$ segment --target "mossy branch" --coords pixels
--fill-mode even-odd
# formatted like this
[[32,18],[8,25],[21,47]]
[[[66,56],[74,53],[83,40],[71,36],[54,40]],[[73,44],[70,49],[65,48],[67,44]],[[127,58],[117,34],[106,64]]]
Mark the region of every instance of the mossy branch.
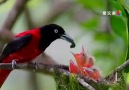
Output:
[[[65,88],[69,88],[71,90],[72,90],[71,88],[75,89],[75,87],[79,89],[77,90],[86,90],[84,89],[93,90],[108,90],[109,87],[114,87],[118,85],[121,81],[122,80],[123,82],[122,76],[122,72],[124,69],[125,68],[129,66],[129,60],[126,61],[126,62],[115,69],[111,74],[106,77],[101,79],[100,81],[96,81],[88,77],[83,77],[80,75],[75,75],[70,73],[69,70],[68,66],[64,65],[53,65],[38,63],[21,63],[17,64],[7,63],[0,63],[0,69],[12,69],[10,70],[15,69],[31,69],[37,71],[35,70],[39,71],[43,71],[43,72],[45,71],[50,72],[55,74],[55,79],[58,85],[57,85],[57,88],[61,88],[64,84]],[[123,83],[122,82],[123,86],[124,87],[125,87]],[[61,85],[58,84],[63,84]],[[63,90],[63,89],[59,89],[62,90]],[[64,89],[65,90],[67,89]]]

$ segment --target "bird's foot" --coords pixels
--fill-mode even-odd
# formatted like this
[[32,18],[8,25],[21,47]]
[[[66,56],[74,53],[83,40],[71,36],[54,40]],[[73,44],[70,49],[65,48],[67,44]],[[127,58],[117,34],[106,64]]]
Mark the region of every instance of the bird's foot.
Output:
[[35,68],[36,71],[38,68],[38,63],[36,62],[34,62]]
[[16,69],[17,65],[16,60],[12,60],[12,69]]

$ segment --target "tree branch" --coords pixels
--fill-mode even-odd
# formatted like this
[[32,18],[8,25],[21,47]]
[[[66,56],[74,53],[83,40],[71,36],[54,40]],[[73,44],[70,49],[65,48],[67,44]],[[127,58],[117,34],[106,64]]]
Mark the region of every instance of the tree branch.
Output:
[[114,70],[114,72],[121,72],[126,68],[129,66],[129,60],[128,60]]
[[16,1],[14,5],[10,11],[1,29],[0,30],[0,42],[1,40],[0,47],[0,52],[1,52],[4,45],[4,43],[6,43],[12,40],[14,36],[13,33],[10,32],[17,19],[20,15],[24,9],[27,2],[28,1],[30,0],[14,0]]
[[122,72],[124,69],[129,67],[129,60],[127,60],[127,61],[123,63],[123,64],[119,66],[114,70],[111,72],[112,73],[105,77],[106,80],[110,82],[116,82],[118,78],[117,75],[118,73],[122,73]]
[[1,29],[0,30],[0,37],[2,41],[7,42],[13,39],[14,35],[10,32],[17,19],[20,15],[24,9],[26,4],[28,0],[14,0],[16,1],[14,5],[10,11],[7,18],[6,19]]
[[2,4],[8,1],[9,0],[1,0],[0,3],[1,4]]
[[87,87],[88,90],[95,90],[91,85],[84,81],[84,79],[78,78],[77,79],[79,82],[80,83],[85,87]]
[[[70,74],[68,66],[62,65],[52,65],[48,64],[36,63],[38,64],[32,63],[22,63],[14,65],[15,66],[14,69],[33,69],[39,71],[46,71],[52,73],[56,72],[55,71],[55,69],[58,73],[62,74],[64,74],[69,77],[70,77],[71,73]],[[115,75],[119,72],[122,72],[124,69],[125,68],[128,66],[129,66],[129,61],[128,59],[125,63],[118,67],[112,72],[114,73],[112,73],[100,82],[97,81],[97,82],[88,77],[83,77],[79,75],[77,75],[77,79],[76,77],[77,82],[81,84],[81,85],[85,87],[89,90],[95,90],[93,87],[93,86],[98,85],[102,85],[109,86],[112,81],[115,82],[110,78],[114,77],[112,78],[117,77],[113,75]],[[0,63],[0,69],[13,69],[12,67],[12,63]]]
[[10,30],[13,26],[17,19],[24,9],[27,1],[29,0],[16,0],[16,1],[13,7],[10,11],[6,20],[5,21],[4,26],[3,24],[2,30],[6,30],[6,29]]
[[42,70],[54,72],[50,70],[52,69],[51,68],[53,68],[53,69],[56,68],[68,70],[68,66],[62,65],[53,65],[38,63],[21,63],[14,65],[14,68],[12,68],[12,63],[0,63],[0,69],[10,69],[8,70],[12,69],[10,70],[15,69],[31,69]]
[[[54,73],[56,71],[61,74],[63,74],[69,77],[71,76],[71,73],[69,71],[69,67],[65,65],[52,65],[48,64],[36,63],[38,64],[34,63],[23,63],[15,64],[13,67],[13,68],[12,67],[12,63],[0,63],[0,69],[13,69],[14,68],[15,69],[33,69],[39,71],[46,71],[52,73]],[[89,90],[96,90],[92,87],[96,85],[101,85],[110,86],[110,85],[112,81],[112,80],[110,81],[111,76],[112,78],[112,74],[114,78],[114,74],[115,72],[115,75],[120,72],[121,72],[121,74],[125,67],[126,68],[128,65],[129,67],[129,60],[127,60],[127,61],[118,67],[113,71],[113,73],[112,73],[107,77],[106,78],[106,79],[103,79],[102,82],[92,80],[91,78],[87,77],[83,77],[79,75],[77,75],[77,79],[76,77],[77,82],[81,84],[81,85],[85,87]],[[106,82],[104,81],[106,80]]]
[[[55,70],[59,72],[60,73],[62,73],[68,76],[70,76],[70,71],[69,73],[68,69],[69,71],[68,66],[62,65],[52,65],[39,63],[35,64],[36,63],[26,63],[22,64],[18,64],[14,65],[14,69],[29,69],[33,69],[41,71],[47,71],[53,73],[55,72]],[[85,87],[89,89],[87,90],[95,90],[92,86],[85,82],[82,78],[79,77],[78,76],[77,81]],[[12,67],[12,63],[0,63],[0,69],[13,69]]]

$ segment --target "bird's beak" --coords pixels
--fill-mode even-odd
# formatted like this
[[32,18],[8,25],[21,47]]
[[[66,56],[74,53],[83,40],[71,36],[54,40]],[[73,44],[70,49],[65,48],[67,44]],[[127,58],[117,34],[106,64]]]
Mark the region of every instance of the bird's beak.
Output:
[[69,36],[69,35],[65,33],[66,34],[61,35],[61,37],[60,38],[69,42],[70,44],[71,42],[71,46],[69,47],[74,48],[75,46],[74,40]]

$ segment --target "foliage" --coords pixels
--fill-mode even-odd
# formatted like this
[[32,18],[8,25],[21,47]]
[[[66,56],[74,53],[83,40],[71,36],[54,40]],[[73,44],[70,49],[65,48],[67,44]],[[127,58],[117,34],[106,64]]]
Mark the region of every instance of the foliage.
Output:
[[[88,90],[88,89],[80,84],[79,83],[77,80],[77,75],[72,74],[69,76],[68,76],[64,74],[59,73],[55,73],[55,75],[54,75],[57,87],[56,86],[57,90],[76,90],[74,89],[81,90]],[[96,89],[94,90],[109,90],[109,88],[115,90],[125,90],[126,88],[126,86],[124,78],[122,74],[123,73],[118,73],[118,78],[119,76],[118,81],[110,82],[106,83],[96,82],[97,83],[88,82],[86,82],[94,88]]]
[[[129,41],[128,33],[129,23],[127,23],[127,19],[129,19],[127,13],[129,10],[129,0],[74,0],[29,0],[29,1],[26,6],[29,12],[28,11],[28,15],[25,10],[22,14],[13,27],[12,30],[13,33],[17,33],[25,30],[34,27],[42,26],[44,24],[51,23],[55,23],[59,24],[66,29],[67,32],[71,34],[74,38],[76,42],[77,46],[75,50],[79,50],[82,45],[95,57],[96,61],[96,65],[99,69],[104,77],[109,75],[109,73],[124,62],[129,58],[129,44],[128,39]],[[59,45],[55,42],[52,47],[48,48],[46,51],[47,55],[48,54],[55,60],[59,63],[63,64],[67,64],[69,63],[69,59],[72,58],[69,53],[70,49],[67,49],[67,44],[63,42]],[[66,75],[56,73],[55,76],[57,88],[60,90],[73,90],[85,90],[85,88],[79,84],[76,80],[76,76],[74,75],[69,76],[71,77],[65,76]],[[108,86],[109,88],[115,90],[125,90],[125,82],[128,81],[126,77],[128,76],[129,78],[129,74],[123,73],[123,72],[118,74],[118,81],[116,84],[112,83],[109,84],[111,85],[106,85],[106,89],[103,90],[106,90]],[[2,27],[2,25],[6,18],[15,1],[13,0],[8,0],[4,3],[0,4],[0,21],[1,19],[0,27]],[[3,90],[8,90],[8,88],[13,90],[18,88],[18,85],[15,85],[15,82],[11,82],[15,79],[16,83],[18,83],[21,78],[19,79],[16,72],[10,76],[13,76],[7,80],[9,82],[3,86]],[[26,82],[21,85],[26,85],[27,90],[31,90],[33,89],[27,86],[30,86],[27,82],[31,81],[32,79],[27,80],[26,78],[30,76],[27,72],[23,72],[28,74],[24,74],[22,73],[18,74],[19,77],[26,77],[21,79]],[[118,11],[116,10],[121,10],[122,12],[122,16],[111,15],[107,16],[102,15],[103,10],[104,11]],[[43,82],[42,78],[37,80],[39,87],[43,87],[44,80]],[[101,90],[100,86],[96,87],[97,85],[93,86],[98,89],[96,90]],[[29,21],[33,25],[29,26]],[[37,75],[36,77],[44,78],[42,77]],[[30,17],[30,21],[26,16]],[[11,87],[13,86],[17,86],[17,88]],[[126,8],[127,12],[124,12]],[[21,86],[21,89],[23,89],[23,86]],[[57,47],[59,48],[57,52]],[[56,88],[52,87],[50,87],[54,89]],[[32,85],[31,85],[32,88],[34,86]],[[43,90],[47,90],[46,88]],[[105,88],[105,83],[104,86]]]
[[[109,48],[106,49],[114,49],[109,51],[108,52],[106,51],[102,52],[97,50],[97,51],[95,52],[100,53],[101,58],[103,54],[104,58],[110,58],[108,57],[112,58],[113,61],[114,59],[114,63],[115,63],[117,59],[118,64],[116,63],[117,65],[114,67],[110,69],[112,69],[121,64],[127,59],[129,58],[126,58],[126,53],[128,50],[128,28],[129,26],[127,22],[128,20],[128,16],[127,12],[124,11],[124,9],[125,8],[128,9],[128,6],[125,6],[125,5],[124,1],[120,0],[117,0],[120,2],[112,1],[110,0],[109,2],[113,8],[109,10],[120,10],[122,11],[122,15],[121,17],[117,16],[110,16],[108,17],[110,22],[109,22],[111,27],[111,31],[109,30],[110,28],[104,28],[107,29],[106,34],[105,32],[101,32],[96,29],[98,27],[99,19],[97,19],[101,17],[96,18],[92,18],[91,20],[84,22],[81,24],[83,28],[84,27],[87,31],[88,28],[88,30],[92,30],[96,31],[95,37],[95,40],[98,40],[102,42],[102,43],[106,43],[104,49],[107,47]],[[104,88],[103,89],[101,85],[97,84],[98,85],[93,86],[96,90],[108,90],[108,88],[115,90],[125,90],[126,88],[126,83],[125,79],[124,74],[123,72],[118,72],[118,76],[117,80],[119,81],[110,82],[109,85],[104,84],[102,85],[107,88]],[[92,0],[88,2],[89,1],[82,0],[78,1],[86,8],[93,10],[96,8],[96,6],[98,10],[100,7],[97,7],[97,5],[98,5],[97,3],[91,7],[90,6],[91,2],[93,4]],[[120,44],[118,40],[120,40],[122,41],[124,50],[120,53],[121,55],[119,56],[118,53],[117,52],[119,51],[112,51],[115,50],[114,48],[110,47],[109,46],[109,45],[113,45],[113,44],[118,47],[120,47],[117,44],[121,45]],[[119,59],[115,57],[118,56],[120,57],[119,58]],[[73,89],[67,89],[70,90],[74,90],[75,88]],[[98,56],[98,54],[95,54],[95,56]],[[124,7],[124,8],[123,9],[122,4]],[[106,52],[109,54],[105,54]],[[114,74],[113,77],[115,78]],[[100,10],[102,9],[102,6],[101,8]],[[98,33],[96,33],[96,32],[100,32]],[[70,75],[69,79],[71,77]],[[117,55],[115,56],[116,53]],[[61,79],[63,79],[62,77]],[[91,83],[90,85],[92,85]],[[99,86],[97,87],[95,86]],[[102,47],[101,48],[102,50]],[[128,56],[128,53],[127,54]],[[101,89],[100,87],[101,86]]]

